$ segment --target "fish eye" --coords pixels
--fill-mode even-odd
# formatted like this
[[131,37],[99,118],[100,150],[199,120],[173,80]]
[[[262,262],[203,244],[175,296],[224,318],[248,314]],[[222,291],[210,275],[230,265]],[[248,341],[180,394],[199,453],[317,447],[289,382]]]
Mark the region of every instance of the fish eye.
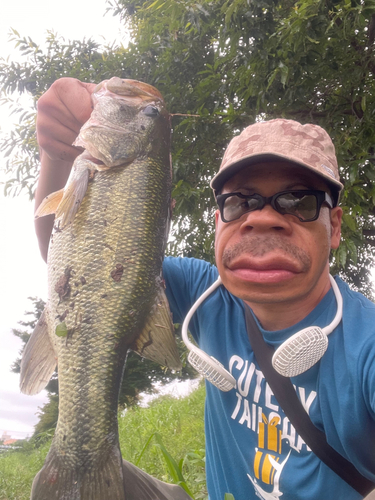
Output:
[[159,115],[159,109],[155,107],[150,105],[145,108],[144,107],[143,113],[147,116],[151,117],[155,117]]

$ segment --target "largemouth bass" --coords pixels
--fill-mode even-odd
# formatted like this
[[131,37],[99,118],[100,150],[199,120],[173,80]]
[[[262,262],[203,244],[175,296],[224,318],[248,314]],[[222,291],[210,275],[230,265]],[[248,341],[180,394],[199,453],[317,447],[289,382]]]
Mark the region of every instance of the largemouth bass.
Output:
[[45,387],[57,364],[59,383],[59,416],[55,436],[43,467],[34,479],[31,498],[35,500],[124,500],[122,461],[118,438],[117,413],[118,399],[127,353],[130,348],[175,370],[181,367],[175,343],[167,300],[164,293],[161,269],[171,210],[171,194],[170,131],[169,116],[162,97],[156,89],[144,83],[115,77],[98,85],[93,94],[93,111],[91,117],[82,128],[76,144],[86,149],[76,160],[66,188],[46,198],[37,211],[37,217],[55,212],[56,220],[48,255],[48,303],[26,347],[21,366],[21,391],[33,395]]

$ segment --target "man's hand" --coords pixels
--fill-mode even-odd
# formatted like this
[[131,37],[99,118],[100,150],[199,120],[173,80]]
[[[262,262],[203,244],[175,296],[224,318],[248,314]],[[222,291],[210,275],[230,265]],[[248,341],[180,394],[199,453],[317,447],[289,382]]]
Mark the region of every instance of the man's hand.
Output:
[[49,90],[39,99],[38,106],[37,123],[36,121],[38,143],[43,153],[48,155],[51,160],[61,160],[72,162],[81,151],[72,145],[78,134],[81,127],[90,117],[92,110],[91,95],[96,85],[91,83],[84,83],[72,78],[62,78],[53,83]]
[[[82,126],[90,117],[92,109],[91,95],[97,84],[84,83],[72,78],[62,78],[53,83],[49,90],[39,99],[36,127],[38,143],[40,147],[41,167],[38,184],[35,196],[35,208],[37,208],[46,196],[64,187],[68,178],[74,159],[80,154],[82,150],[72,145]],[[40,217],[35,222],[36,232],[42,256],[46,261],[50,236],[53,228],[53,216]]]

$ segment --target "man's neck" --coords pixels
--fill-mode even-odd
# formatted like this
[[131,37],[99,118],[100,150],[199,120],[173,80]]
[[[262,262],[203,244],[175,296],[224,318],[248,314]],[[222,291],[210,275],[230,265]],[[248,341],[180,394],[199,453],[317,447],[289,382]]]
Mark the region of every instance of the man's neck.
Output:
[[330,289],[330,282],[325,286],[319,294],[312,295],[308,297],[304,297],[299,300],[292,303],[287,303],[283,301],[278,303],[270,303],[268,304],[245,301],[247,305],[249,305],[260,323],[263,329],[270,331],[278,331],[292,326],[301,321],[312,312]]

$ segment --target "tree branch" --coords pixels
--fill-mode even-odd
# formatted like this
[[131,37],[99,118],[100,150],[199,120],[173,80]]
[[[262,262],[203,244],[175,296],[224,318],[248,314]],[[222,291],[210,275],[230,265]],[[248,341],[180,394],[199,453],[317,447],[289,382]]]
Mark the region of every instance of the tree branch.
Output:
[[373,229],[364,229],[362,230],[363,236],[368,237],[375,237],[375,228]]

